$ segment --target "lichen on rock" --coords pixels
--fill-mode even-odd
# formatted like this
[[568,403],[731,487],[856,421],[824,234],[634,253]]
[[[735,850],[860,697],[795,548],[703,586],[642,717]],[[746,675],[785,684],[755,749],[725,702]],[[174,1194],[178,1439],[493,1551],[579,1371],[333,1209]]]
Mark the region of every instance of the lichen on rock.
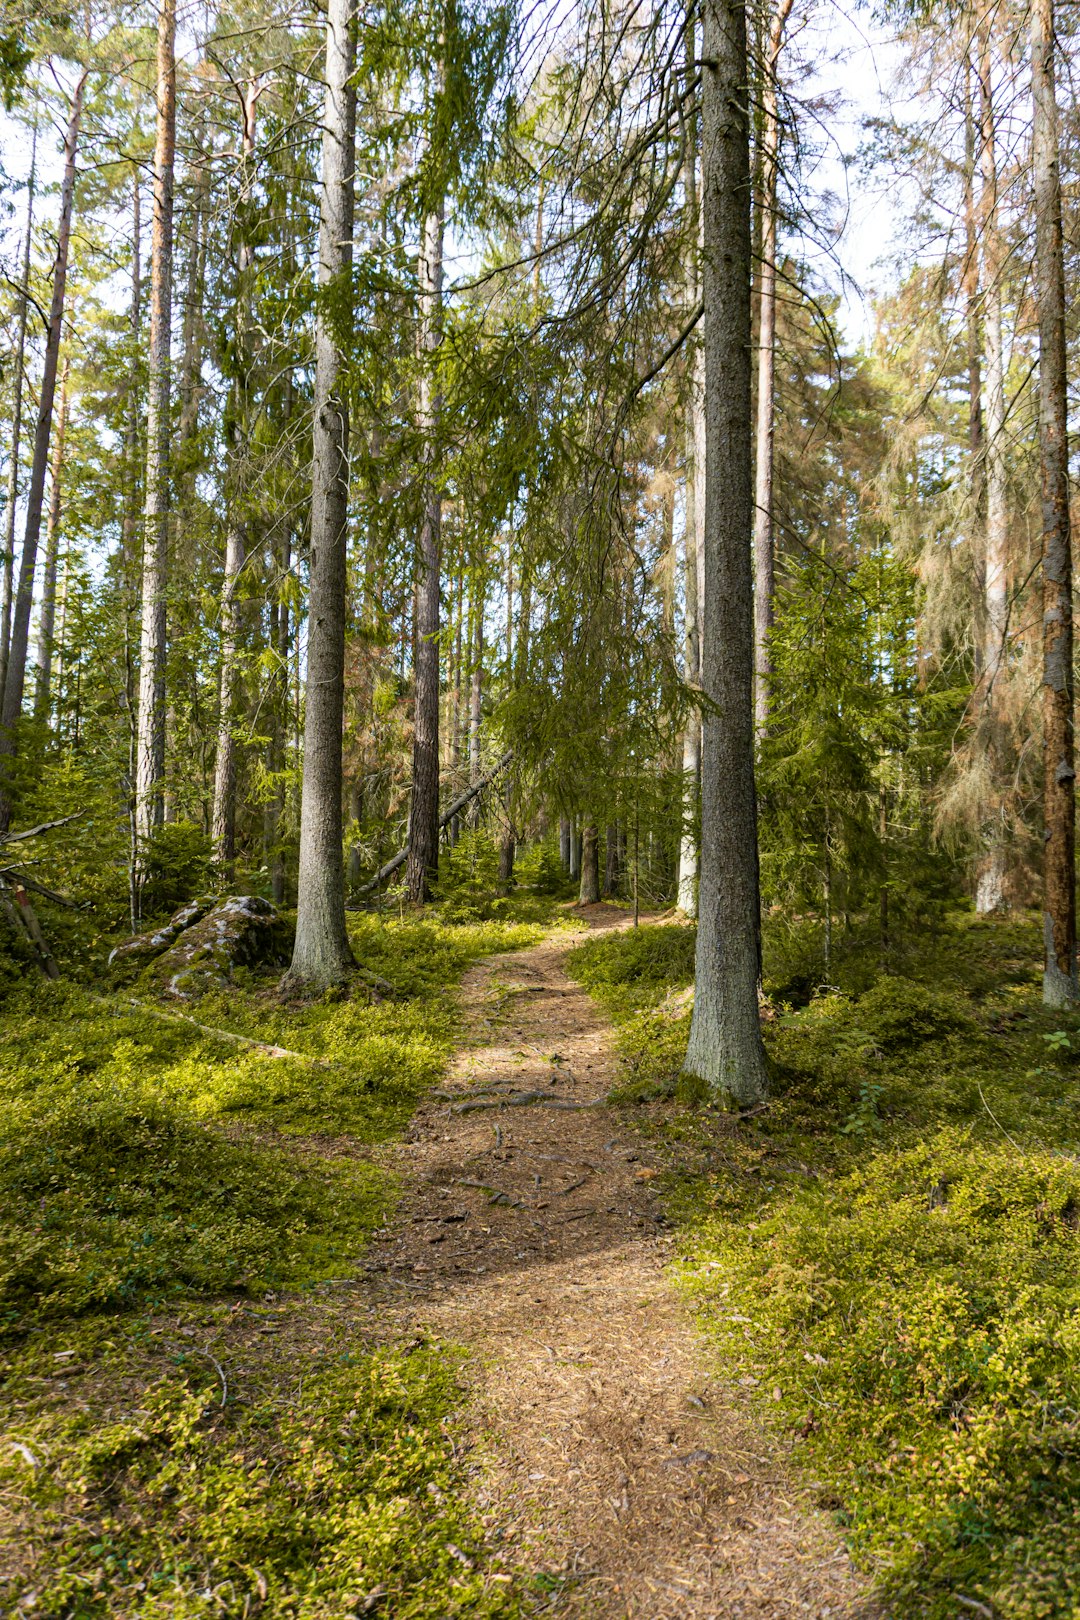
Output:
[[110,966],[140,968],[148,986],[175,999],[188,999],[229,984],[236,966],[287,965],[292,944],[292,930],[272,904],[258,896],[238,895],[187,902],[162,929],[127,940],[110,955]]

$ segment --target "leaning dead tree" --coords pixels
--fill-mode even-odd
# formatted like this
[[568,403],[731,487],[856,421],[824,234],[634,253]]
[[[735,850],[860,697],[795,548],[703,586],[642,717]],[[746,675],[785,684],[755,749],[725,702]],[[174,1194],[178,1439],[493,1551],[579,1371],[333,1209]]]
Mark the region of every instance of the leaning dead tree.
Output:
[[[481,777],[466,790],[455,798],[439,816],[438,828],[440,832],[473,801],[507,768],[514,758],[513,750],[508,750],[490,771]],[[408,840],[404,847],[379,869],[374,876],[356,890],[358,897],[373,892],[407,862],[410,851]]]

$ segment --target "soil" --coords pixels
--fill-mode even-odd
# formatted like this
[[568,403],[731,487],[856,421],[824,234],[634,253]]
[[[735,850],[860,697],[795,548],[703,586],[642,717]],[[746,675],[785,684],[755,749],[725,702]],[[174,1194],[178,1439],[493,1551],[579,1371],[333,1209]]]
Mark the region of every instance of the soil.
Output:
[[[595,1620],[879,1616],[828,1515],[813,1506],[813,1486],[794,1480],[787,1448],[749,1413],[745,1391],[727,1383],[697,1335],[668,1271],[674,1245],[654,1190],[659,1160],[605,1099],[616,1072],[611,1033],[596,1005],[565,973],[565,953],[584,936],[563,933],[529,949],[475,965],[462,985],[467,1037],[446,1083],[417,1113],[409,1141],[394,1152],[408,1189],[393,1226],[374,1247],[368,1266],[385,1330],[428,1333],[471,1347],[476,1498],[493,1535],[502,1540],[507,1566],[525,1576],[546,1612]],[[573,913],[589,929],[625,926],[628,918],[610,906],[596,906]]]

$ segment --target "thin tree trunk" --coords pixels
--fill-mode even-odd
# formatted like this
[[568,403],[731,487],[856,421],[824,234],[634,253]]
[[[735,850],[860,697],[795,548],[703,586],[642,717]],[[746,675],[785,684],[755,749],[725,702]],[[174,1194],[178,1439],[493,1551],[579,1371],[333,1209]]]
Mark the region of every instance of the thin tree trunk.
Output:
[[[1008,616],[1008,533],[1002,297],[1002,252],[999,228],[995,114],[992,79],[990,26],[988,21],[981,25],[979,45],[982,192],[981,223],[986,342],[985,417],[986,445],[985,641],[983,654],[984,724],[993,788],[997,794],[1003,769],[1001,712]],[[986,846],[978,871],[975,908],[982,914],[1004,907],[1005,854],[1000,814],[992,814],[984,831]]]
[[568,817],[560,817],[559,828],[559,838],[560,862],[569,874],[571,863],[571,824]]
[[344,978],[353,961],[345,926],[342,808],[342,737],[344,694],[349,423],[342,356],[335,340],[341,321],[340,302],[351,288],[354,193],[355,90],[351,82],[357,52],[353,0],[329,0],[326,41],[326,96],[324,105],[318,283],[320,295],[317,320],[307,676],[296,937],[287,984],[293,987],[325,987]]
[[442,200],[425,219],[418,275],[420,290],[420,345],[424,366],[420,387],[420,426],[424,439],[424,479],[423,512],[419,536],[414,667],[414,725],[406,891],[410,901],[425,903],[438,873],[439,769],[439,673],[441,496],[436,477],[436,439],[441,404],[435,370],[441,325],[444,210]]
[[[480,778],[482,700],[483,661],[484,651],[484,623],[486,583],[481,570],[476,581],[475,634],[471,678],[469,724],[469,770],[470,784],[475,784]],[[480,799],[473,800],[470,810],[470,825],[478,828],[480,820]]]
[[[691,338],[687,369],[684,518],[684,682],[695,689],[700,685],[700,587],[704,526],[704,374],[700,334]],[[700,784],[701,748],[701,713],[696,703],[689,709],[683,734],[682,761],[683,786],[677,898],[678,907],[690,918],[697,915],[698,844],[696,830]],[[700,297],[700,278],[698,268],[700,233],[700,200],[698,195],[696,142],[692,141],[684,169],[684,187],[687,222],[686,302],[689,310],[697,307]],[[696,75],[695,26],[691,21],[687,30],[687,70]]]
[[228,526],[220,612],[220,658],[219,707],[211,831],[214,858],[228,887],[233,882],[235,853],[236,785],[237,770],[235,730],[239,689],[239,620],[238,583],[246,558],[246,537],[244,527],[234,518]]
[[1044,761],[1044,1004],[1060,1009],[1078,998],[1076,939],[1075,862],[1075,770],[1072,573],[1068,461],[1066,313],[1059,147],[1054,63],[1055,41],[1053,0],[1034,0],[1031,17],[1032,78],[1034,107],[1033,152],[1036,217],[1036,279],[1039,325],[1039,428],[1041,475],[1043,624],[1042,702]]
[[757,1007],[761,957],[753,720],[753,610],[750,548],[753,508],[751,441],[751,229],[746,16],[741,0],[706,0],[704,13],[702,179],[704,234],[704,340],[706,379],[706,492],[702,662],[702,686],[709,705],[703,724],[701,870],[694,1006],[685,1073],[715,1098],[746,1107],[768,1095],[768,1078]]
[[269,804],[266,827],[272,898],[278,906],[285,904],[287,886],[284,856],[281,846],[281,829],[286,807],[286,792],[284,776],[286,734],[289,702],[290,621],[286,585],[291,569],[291,536],[286,526],[282,535],[278,583],[276,587],[276,612],[273,625],[274,647],[276,657],[270,747],[270,767],[275,779]]
[[18,496],[26,338],[29,301],[28,296],[36,173],[37,121],[35,108],[28,187],[26,231],[22,257],[22,279],[17,302],[17,336],[13,375],[13,416],[4,541],[2,599],[0,603],[0,704],[6,681],[11,625],[14,567],[16,512]]
[[580,831],[575,820],[571,820],[569,870],[571,879],[579,879],[581,871],[581,856],[582,848]]
[[47,722],[50,708],[61,507],[62,473],[69,404],[70,357],[65,356],[61,381],[56,434],[50,471],[50,499],[46,533],[42,589],[39,612],[34,708],[35,719],[41,723]]
[[[76,83],[65,140],[56,251],[53,268],[51,301],[42,376],[18,587],[15,600],[0,720],[0,759],[15,754],[15,728],[22,711],[33,594],[64,312],[67,271],[74,200],[76,157],[88,70]],[[0,831],[6,830],[12,812],[8,785],[0,781]]]
[[617,824],[608,824],[605,834],[605,862],[604,893],[606,897],[614,897],[618,889],[620,878],[619,847],[619,836]]
[[147,414],[147,432],[135,799],[139,873],[136,888],[141,887],[142,854],[163,813],[162,791],[165,763],[165,672],[167,616],[172,286],[173,232],[173,172],[175,149],[176,89],[175,44],[176,0],[162,0],[157,37],[157,98]]
[[964,293],[968,380],[969,492],[972,557],[978,584],[979,602],[975,617],[979,629],[975,639],[975,661],[977,673],[982,671],[984,646],[980,623],[985,592],[985,453],[982,410],[982,342],[979,306],[979,236],[975,197],[978,125],[973,103],[970,56],[966,54],[964,66],[965,148],[964,190],[965,253],[962,283]]
[[581,869],[579,893],[579,905],[598,904],[600,897],[598,834],[597,823],[588,822],[583,829],[581,855]]
[[[235,735],[240,684],[238,583],[246,560],[247,536],[240,512],[245,500],[243,463],[247,453],[250,350],[250,282],[255,253],[243,230],[248,209],[237,212],[240,240],[237,247],[236,352],[232,418],[229,435],[229,513],[220,610],[220,660],[219,711],[211,833],[215,860],[228,887],[233,883],[236,842],[237,743]],[[255,152],[257,102],[262,87],[257,77],[247,82],[241,93],[242,134],[241,155],[246,177]]]
[[761,262],[759,272],[759,328],[754,530],[755,693],[755,730],[759,744],[768,727],[772,667],[769,638],[773,623],[774,574],[773,497],[775,388],[777,206],[780,132],[778,112],[778,66],[784,31],[793,0],[780,0],[769,27],[762,91],[763,113],[761,160]]

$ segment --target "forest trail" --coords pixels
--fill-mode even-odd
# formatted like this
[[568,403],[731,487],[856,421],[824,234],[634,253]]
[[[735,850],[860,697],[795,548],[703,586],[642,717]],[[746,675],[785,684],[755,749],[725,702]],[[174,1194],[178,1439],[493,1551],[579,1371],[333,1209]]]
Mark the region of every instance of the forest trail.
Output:
[[[741,1392],[719,1382],[666,1270],[674,1245],[651,1187],[658,1169],[649,1150],[604,1103],[615,1065],[610,1028],[588,994],[567,977],[564,957],[585,931],[475,965],[462,984],[467,1037],[446,1083],[415,1116],[409,1141],[396,1150],[407,1187],[394,1228],[373,1248],[372,1281],[393,1331],[430,1333],[471,1348],[479,1507],[494,1537],[502,1536],[507,1566],[550,1596],[543,1612],[599,1620],[688,1620],[877,1614],[829,1521],[788,1478],[782,1448],[751,1419]],[[626,925],[623,913],[599,905],[575,914],[592,929]],[[540,1090],[552,1104],[461,1107]]]

